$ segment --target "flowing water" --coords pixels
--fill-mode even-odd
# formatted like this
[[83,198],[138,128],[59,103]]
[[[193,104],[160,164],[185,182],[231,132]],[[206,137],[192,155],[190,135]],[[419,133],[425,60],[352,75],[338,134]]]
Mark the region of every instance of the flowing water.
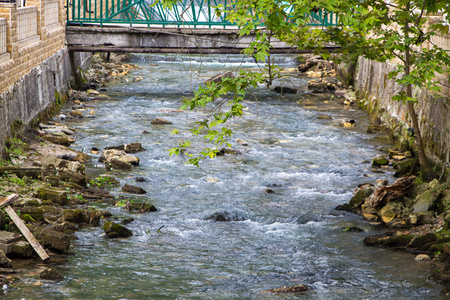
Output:
[[[121,185],[130,184],[143,187],[148,193],[143,196],[124,195],[118,187],[110,190],[119,198],[141,202],[148,200],[158,208],[158,212],[145,214],[129,213],[118,207],[98,204],[92,206],[110,210],[119,219],[133,217],[135,221],[127,225],[135,235],[126,239],[110,240],[100,236],[102,228],[88,228],[77,233],[79,245],[95,245],[91,247],[74,247],[68,262],[58,268],[65,277],[64,281],[36,286],[31,285],[38,279],[31,278],[24,281],[28,287],[8,293],[11,298],[25,297],[51,299],[323,299],[438,299],[440,288],[427,280],[429,264],[415,262],[412,254],[384,249],[365,247],[362,241],[364,237],[378,232],[358,216],[334,211],[337,205],[347,203],[358,184],[382,178],[394,182],[391,173],[373,174],[369,160],[380,154],[384,141],[365,133],[368,123],[366,115],[360,111],[327,104],[309,109],[295,102],[313,95],[305,94],[282,96],[262,87],[254,91],[245,102],[246,117],[229,125],[234,132],[232,143],[241,153],[204,161],[199,168],[184,164],[186,157],[168,157],[168,149],[189,136],[188,129],[207,114],[208,110],[177,113],[161,109],[179,109],[183,96],[187,96],[200,82],[220,72],[239,68],[258,69],[252,60],[243,60],[238,56],[227,57],[219,56],[204,57],[155,56],[134,61],[143,69],[133,71],[132,75],[145,77],[141,82],[118,81],[110,85],[105,93],[111,96],[111,100],[90,102],[96,106],[96,119],[69,120],[67,124],[78,129],[79,133],[73,148],[88,152],[93,147],[102,148],[123,143],[141,142],[147,151],[135,154],[141,159],[140,166],[129,172],[112,171],[108,173],[120,180]],[[279,295],[259,293],[264,290],[299,284],[306,284],[310,289],[306,295]],[[215,222],[206,218],[217,211],[227,211],[245,221]],[[104,167],[96,162],[99,156],[94,156],[89,172],[95,175],[106,173]],[[340,119],[356,119],[357,127],[344,129],[338,125]],[[307,78],[290,77],[290,83],[305,89]],[[319,120],[320,108],[327,107],[334,120]],[[173,125],[150,125],[151,120],[158,117],[172,121]],[[342,231],[348,226],[358,226],[366,231],[361,233]],[[248,142],[248,147],[234,142],[238,138]],[[146,182],[135,182],[137,176],[146,178]],[[181,132],[177,136],[170,133],[175,127]],[[279,62],[288,64],[290,59],[277,58]],[[266,193],[269,187],[274,193]]]

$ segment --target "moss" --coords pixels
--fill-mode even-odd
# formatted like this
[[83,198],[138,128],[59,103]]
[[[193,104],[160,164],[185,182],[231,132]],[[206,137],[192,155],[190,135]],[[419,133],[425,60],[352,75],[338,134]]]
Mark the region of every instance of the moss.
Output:
[[389,164],[389,160],[387,158],[383,157],[378,157],[380,158],[374,158],[372,164],[373,167],[384,166],[382,165],[387,165]]
[[36,220],[28,214],[24,214],[20,216],[22,220],[26,221],[24,222],[30,222],[28,223],[35,222],[36,222]]

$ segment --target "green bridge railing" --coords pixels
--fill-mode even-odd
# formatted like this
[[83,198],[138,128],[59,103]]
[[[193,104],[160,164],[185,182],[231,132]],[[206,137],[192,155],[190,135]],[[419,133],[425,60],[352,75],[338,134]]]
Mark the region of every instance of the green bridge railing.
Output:
[[[224,7],[232,7],[232,0],[182,0],[171,8],[173,9],[165,8],[158,1],[152,0],[67,0],[67,21],[69,25],[97,24],[99,25],[110,24],[145,25],[149,27],[152,25],[157,25],[161,27],[173,26],[178,27],[203,28],[231,27],[236,25],[229,22],[226,18],[226,13],[217,15],[214,7],[220,4]],[[310,12],[308,26],[332,26],[338,24],[338,19],[336,15],[331,12],[318,9],[316,12]],[[293,10],[292,6],[285,9],[288,15]]]

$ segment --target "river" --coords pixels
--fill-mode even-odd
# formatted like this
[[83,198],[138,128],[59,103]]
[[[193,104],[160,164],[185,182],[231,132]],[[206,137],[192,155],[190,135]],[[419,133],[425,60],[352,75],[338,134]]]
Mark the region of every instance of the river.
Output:
[[[152,56],[150,61],[146,55],[132,61],[142,68],[132,72],[132,77],[143,76],[143,81],[119,80],[109,85],[104,93],[110,96],[110,100],[94,101],[96,118],[66,121],[68,125],[78,130],[78,136],[72,148],[88,152],[93,147],[102,148],[123,143],[141,142],[146,151],[136,154],[142,163],[130,172],[112,171],[108,173],[124,184],[139,185],[148,192],[142,196],[128,195],[120,192],[120,187],[111,187],[111,192],[120,199],[153,203],[160,211],[146,214],[129,213],[119,207],[91,203],[92,207],[107,209],[120,219],[132,217],[136,220],[126,226],[135,233],[128,239],[110,240],[101,236],[102,227],[88,228],[77,233],[79,245],[95,245],[91,247],[73,247],[68,262],[57,267],[65,279],[56,283],[44,282],[43,286],[34,286],[35,278],[24,279],[22,283],[28,286],[7,293],[10,298],[85,299],[439,299],[440,287],[427,280],[429,264],[415,262],[413,254],[363,246],[363,237],[381,230],[373,227],[356,215],[334,211],[334,207],[348,202],[358,184],[383,179],[393,182],[392,172],[372,173],[370,161],[382,153],[381,148],[389,146],[387,140],[365,132],[369,122],[365,113],[353,107],[348,108],[323,99],[310,107],[298,105],[297,101],[314,96],[306,93],[282,96],[261,86],[244,103],[246,116],[229,124],[234,133],[231,142],[242,154],[225,156],[203,161],[199,168],[185,164],[186,157],[168,157],[168,150],[182,140],[190,138],[188,130],[208,113],[206,109],[194,112],[170,113],[163,109],[178,109],[183,99],[202,81],[220,72],[242,68],[255,70],[259,67],[250,59],[243,59],[239,56]],[[310,289],[305,295],[279,295],[259,293],[264,290],[305,283]],[[205,218],[218,211],[226,211],[246,220],[233,222],[215,222]],[[92,163],[87,166],[88,172],[95,175],[107,173],[104,166],[97,163],[98,155],[93,155]],[[288,80],[296,86],[306,90],[307,78],[293,76]],[[172,121],[174,125],[150,125],[153,118],[162,118]],[[354,128],[340,127],[339,122],[348,119],[357,120]],[[285,68],[294,67],[292,58],[277,57]],[[349,226],[356,226],[365,230],[360,233],[341,230]],[[321,120],[316,117],[324,113],[332,116],[333,120]],[[248,147],[235,142],[238,138],[247,142]],[[144,177],[147,182],[136,182],[135,177]],[[177,135],[170,134],[175,128],[181,132]]]

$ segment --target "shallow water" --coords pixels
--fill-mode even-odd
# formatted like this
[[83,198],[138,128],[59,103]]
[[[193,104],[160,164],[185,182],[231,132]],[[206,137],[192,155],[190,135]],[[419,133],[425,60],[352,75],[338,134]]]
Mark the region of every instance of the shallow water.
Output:
[[[416,263],[412,254],[363,246],[362,240],[366,235],[377,233],[375,229],[355,215],[338,213],[332,208],[349,201],[357,184],[384,178],[393,183],[392,173],[374,174],[368,161],[381,153],[379,148],[387,146],[382,139],[364,133],[368,123],[367,116],[361,111],[339,107],[328,112],[334,120],[317,120],[318,111],[302,108],[296,101],[311,95],[304,94],[282,96],[261,88],[245,101],[246,117],[231,123],[234,134],[232,143],[243,155],[220,157],[202,162],[200,168],[184,164],[186,157],[168,157],[168,149],[189,136],[188,129],[208,111],[173,113],[161,112],[160,108],[179,108],[183,96],[187,96],[199,83],[220,71],[241,68],[258,69],[257,65],[238,56],[211,56],[204,60],[199,57],[152,56],[151,60],[143,56],[137,63],[142,69],[133,71],[132,75],[145,77],[141,82],[114,82],[105,93],[111,96],[111,100],[90,102],[96,106],[96,119],[83,119],[66,123],[80,131],[73,148],[87,152],[93,147],[102,148],[123,143],[140,142],[148,151],[135,154],[141,159],[141,165],[130,172],[108,172],[122,182],[143,187],[148,193],[143,196],[122,194],[119,187],[111,190],[118,198],[152,202],[159,209],[157,213],[137,214],[103,204],[91,205],[107,209],[120,218],[134,217],[135,221],[127,225],[136,235],[128,239],[110,240],[100,237],[102,228],[91,228],[77,232],[78,244],[94,247],[74,247],[68,262],[58,268],[66,279],[57,283],[44,282],[44,286],[32,286],[39,279],[29,278],[18,284],[21,289],[9,291],[9,298],[82,299],[390,299],[438,299],[440,287],[428,281],[429,267],[428,263]],[[306,295],[276,295],[258,293],[262,290],[305,283],[311,288]],[[246,219],[240,222],[215,222],[205,219],[216,211],[228,211]],[[96,163],[98,156],[94,155],[93,162],[88,168],[91,174],[106,174],[104,166]],[[350,129],[339,127],[340,119],[355,119],[358,126]],[[150,125],[151,120],[158,117],[173,121],[173,126]],[[305,90],[307,78],[290,77],[291,84]],[[338,229],[356,225],[366,231],[362,233],[346,232]],[[247,141],[249,145],[243,146],[234,142],[237,138]],[[136,176],[147,178],[147,182],[135,183]],[[170,135],[175,127],[182,133]],[[268,187],[276,192],[272,194],[265,193]],[[281,57],[278,61],[291,62]]]

